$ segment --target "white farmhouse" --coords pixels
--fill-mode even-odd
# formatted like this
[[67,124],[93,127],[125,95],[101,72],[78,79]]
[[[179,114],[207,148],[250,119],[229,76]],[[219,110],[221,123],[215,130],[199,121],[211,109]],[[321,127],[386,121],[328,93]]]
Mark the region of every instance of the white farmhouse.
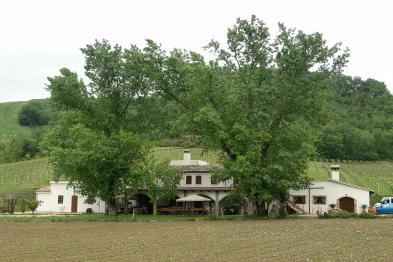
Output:
[[[197,195],[211,200],[207,202],[198,202],[188,203],[187,207],[193,210],[208,210],[216,215],[225,214],[243,214],[247,208],[247,199],[235,202],[229,197],[234,189],[232,180],[220,182],[214,181],[212,171],[218,166],[213,166],[206,162],[201,160],[192,160],[190,150],[184,150],[183,160],[172,160],[169,165],[182,171],[183,176],[177,188],[178,189],[177,196],[170,200],[164,200],[158,201],[157,206],[154,207],[146,189],[142,189],[137,192],[128,203],[130,211],[133,208],[140,208],[145,213],[151,213],[155,209],[160,214],[177,212],[176,199],[181,199],[188,196]],[[290,197],[289,206],[298,213],[302,213],[315,214],[319,212],[328,212],[330,204],[336,204],[336,207],[347,211],[360,213],[362,211],[361,206],[370,204],[370,197],[374,192],[370,190],[340,182],[339,175],[339,166],[333,164],[332,169],[332,179],[328,181],[313,182],[310,187],[302,190],[289,190]],[[49,187],[40,189],[36,193],[36,199],[43,201],[42,205],[38,207],[37,212],[46,212],[61,213],[65,212],[78,213],[86,212],[86,208],[91,208],[94,213],[105,213],[105,204],[101,199],[96,199],[96,204],[90,205],[85,203],[85,198],[69,187],[67,182],[51,182]]]
[[98,198],[94,204],[86,204],[86,198],[77,193],[74,189],[68,186],[68,182],[61,181],[57,182],[51,181],[50,186],[39,189],[36,193],[36,200],[42,201],[41,205],[36,209],[37,213],[85,213],[88,208],[91,208],[93,213],[105,213],[105,203]]
[[319,213],[328,212],[331,207],[328,205],[333,204],[338,208],[349,212],[362,213],[362,205],[370,206],[370,199],[374,193],[372,190],[367,189],[341,182],[339,174],[339,165],[331,165],[331,179],[327,181],[314,181],[308,188],[301,190],[289,190],[290,198],[289,205],[295,209],[299,213],[315,214]]

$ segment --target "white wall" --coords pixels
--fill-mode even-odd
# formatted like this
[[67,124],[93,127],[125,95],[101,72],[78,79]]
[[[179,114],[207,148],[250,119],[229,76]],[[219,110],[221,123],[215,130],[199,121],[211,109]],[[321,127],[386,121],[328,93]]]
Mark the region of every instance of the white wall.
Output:
[[[329,204],[337,204],[338,199],[345,197],[350,197],[356,200],[355,203],[355,210],[358,214],[362,212],[361,205],[366,204],[369,208],[370,202],[369,191],[329,181],[325,181],[321,182],[313,182],[309,188],[320,188],[318,189],[310,189],[310,199],[309,196],[309,189],[299,190],[290,190],[289,193],[291,197],[291,201],[293,196],[305,196],[305,204],[296,204],[301,208],[308,213],[309,211],[309,199],[310,201],[310,213],[314,214],[318,212],[326,212],[330,209]],[[313,196],[326,196],[326,204],[313,204]]]
[[[231,188],[233,184],[233,183],[232,179],[223,182],[219,182],[216,184],[212,184],[211,182],[211,178],[212,174],[208,173],[184,173],[180,182],[178,186],[182,188],[203,187],[209,188],[222,187],[226,187]],[[186,176],[192,176],[192,183],[190,184],[186,184]],[[196,176],[201,176],[201,184],[196,184]]]
[[[105,204],[101,199],[96,199],[96,203],[92,204],[92,205],[84,203],[86,198],[75,192],[71,187],[67,188],[68,182],[50,182],[51,192],[36,192],[36,199],[44,202],[37,208],[37,212],[46,213],[71,213],[71,203],[73,194],[78,196],[77,211],[79,213],[85,213],[87,208],[92,208],[94,213],[105,213]],[[58,204],[58,196],[63,194],[63,204]]]

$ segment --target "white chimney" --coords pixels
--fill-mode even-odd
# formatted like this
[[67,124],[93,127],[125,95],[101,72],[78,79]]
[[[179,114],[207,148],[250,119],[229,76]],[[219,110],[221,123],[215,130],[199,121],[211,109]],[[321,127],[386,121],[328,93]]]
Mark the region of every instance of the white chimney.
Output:
[[186,149],[187,150],[184,150],[183,160],[185,164],[190,164],[191,162],[191,155],[190,150]]
[[331,180],[336,181],[340,181],[339,176],[339,172],[340,166],[338,165],[331,165]]

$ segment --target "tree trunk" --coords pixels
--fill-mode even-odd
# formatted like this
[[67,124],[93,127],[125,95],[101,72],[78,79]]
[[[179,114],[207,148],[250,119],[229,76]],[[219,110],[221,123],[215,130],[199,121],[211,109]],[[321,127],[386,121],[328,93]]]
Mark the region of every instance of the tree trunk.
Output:
[[124,215],[128,215],[128,197],[126,191],[124,194]]
[[287,202],[282,202],[280,206],[279,213],[280,216],[286,216],[287,214]]
[[249,197],[248,196],[247,211],[247,215],[254,215],[253,204],[253,200]]
[[116,200],[114,199],[110,199],[104,203],[106,203],[106,215],[115,215],[116,213]]
[[152,205],[153,203],[153,215],[157,215],[157,214],[158,206],[157,208],[158,204],[157,206],[157,201],[153,201]]
[[257,214],[260,215],[265,215],[267,214],[266,209],[266,203],[264,202],[260,202],[262,203],[257,203]]

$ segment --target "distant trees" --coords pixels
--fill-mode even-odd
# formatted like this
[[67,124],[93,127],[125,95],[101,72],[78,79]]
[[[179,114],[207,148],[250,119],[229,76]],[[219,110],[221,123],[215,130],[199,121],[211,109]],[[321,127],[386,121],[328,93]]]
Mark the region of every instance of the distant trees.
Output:
[[18,114],[18,118],[20,125],[33,127],[38,126],[47,125],[50,119],[50,117],[51,113],[49,108],[48,101],[42,100],[31,100],[24,104]]
[[22,140],[13,135],[0,134],[0,163],[5,163],[17,161],[23,158],[23,146],[24,145]]
[[319,133],[316,144],[317,150],[322,157],[336,159],[363,160],[384,160],[393,159],[393,142],[392,138],[393,128],[393,96],[386,88],[385,84],[372,79],[368,79],[364,81],[359,78],[353,78],[346,76],[342,76],[335,79],[330,87],[329,108],[330,108],[329,119],[325,126],[316,126],[314,127]]

